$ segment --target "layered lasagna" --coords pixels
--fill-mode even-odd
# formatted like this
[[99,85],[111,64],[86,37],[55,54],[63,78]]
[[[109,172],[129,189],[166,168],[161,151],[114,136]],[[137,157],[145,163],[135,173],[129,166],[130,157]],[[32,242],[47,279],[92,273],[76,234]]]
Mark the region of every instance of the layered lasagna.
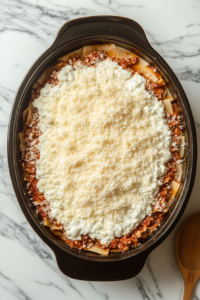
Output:
[[111,252],[123,252],[140,245],[161,223],[164,215],[168,210],[180,185],[184,144],[184,137],[181,130],[181,122],[179,110],[176,100],[172,96],[165,81],[156,68],[137,55],[112,44],[86,46],[61,58],[45,72],[34,86],[29,104],[23,115],[24,123],[23,131],[20,135],[23,173],[30,197],[45,226],[72,248],[96,252],[105,255]]

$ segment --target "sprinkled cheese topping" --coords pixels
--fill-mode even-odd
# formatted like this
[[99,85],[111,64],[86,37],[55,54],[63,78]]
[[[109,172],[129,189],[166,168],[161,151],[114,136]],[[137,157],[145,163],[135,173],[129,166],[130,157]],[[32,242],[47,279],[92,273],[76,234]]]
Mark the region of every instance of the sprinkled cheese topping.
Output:
[[161,101],[146,91],[146,79],[138,74],[133,75],[114,62],[107,60],[98,63],[95,68],[81,65],[75,70],[69,65],[62,68],[58,76],[59,82],[56,86],[46,84],[41,90],[40,96],[32,103],[38,109],[39,117],[38,127],[42,132],[37,147],[40,152],[40,158],[36,164],[36,176],[39,180],[38,187],[50,204],[50,217],[62,223],[69,239],[80,239],[82,235],[88,234],[92,238],[100,239],[101,243],[107,245],[115,238],[128,233],[134,228],[139,225],[146,215],[151,215],[160,184],[158,177],[163,175],[166,171],[165,164],[171,157],[170,151],[171,135],[164,113],[164,107]]

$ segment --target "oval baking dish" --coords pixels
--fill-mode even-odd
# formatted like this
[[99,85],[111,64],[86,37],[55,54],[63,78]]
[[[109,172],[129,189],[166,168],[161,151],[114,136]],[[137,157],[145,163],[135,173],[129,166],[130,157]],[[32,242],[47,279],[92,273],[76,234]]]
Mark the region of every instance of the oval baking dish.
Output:
[[[17,93],[13,106],[10,119],[8,135],[8,161],[10,173],[15,193],[22,210],[28,221],[35,231],[50,248],[54,251],[57,261],[59,267],[64,274],[75,279],[94,281],[104,281],[123,280],[136,276],[142,269],[148,256],[154,248],[158,246],[170,233],[180,218],[187,204],[193,187],[196,169],[197,147],[196,135],[193,117],[191,111],[187,98],[178,79],[168,65],[150,45],[147,40],[143,29],[135,22],[127,18],[110,16],[98,16],[77,19],[67,22],[60,30],[53,44],[33,65],[23,81]],[[23,180],[23,174],[20,160],[19,139],[19,133],[23,128],[23,111],[28,107],[31,91],[43,73],[59,58],[86,45],[103,44],[107,44],[112,43],[128,50],[143,58],[152,65],[156,67],[168,83],[168,87],[173,98],[178,100],[179,109],[182,115],[183,131],[185,138],[185,143],[183,173],[181,184],[175,199],[166,215],[165,215],[162,223],[158,230],[148,237],[141,246],[123,253],[112,253],[107,256],[101,256],[97,254],[71,248],[58,238],[47,228],[41,224],[41,220],[28,196],[25,182]]]

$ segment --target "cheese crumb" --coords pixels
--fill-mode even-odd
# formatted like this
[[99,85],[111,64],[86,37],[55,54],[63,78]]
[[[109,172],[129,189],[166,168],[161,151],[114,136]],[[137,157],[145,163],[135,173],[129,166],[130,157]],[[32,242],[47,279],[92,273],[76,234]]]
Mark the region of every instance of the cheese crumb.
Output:
[[128,233],[142,222],[144,218],[152,213],[152,205],[159,190],[160,183],[158,177],[163,175],[166,171],[165,164],[171,157],[169,149],[171,141],[171,133],[167,125],[164,113],[164,104],[145,90],[146,79],[138,74],[132,75],[129,71],[125,70],[115,62],[108,60],[97,63],[96,67],[81,66],[75,70],[69,65],[65,66],[58,75],[59,84],[53,87],[47,84],[41,91],[40,95],[32,104],[38,109],[39,115],[38,127],[42,132],[37,147],[40,152],[40,158],[36,163],[36,178],[39,179],[38,187],[49,202],[51,210],[50,215],[63,225],[69,239],[81,239],[81,235],[89,234],[91,238],[100,239],[101,243],[107,245],[115,238]]

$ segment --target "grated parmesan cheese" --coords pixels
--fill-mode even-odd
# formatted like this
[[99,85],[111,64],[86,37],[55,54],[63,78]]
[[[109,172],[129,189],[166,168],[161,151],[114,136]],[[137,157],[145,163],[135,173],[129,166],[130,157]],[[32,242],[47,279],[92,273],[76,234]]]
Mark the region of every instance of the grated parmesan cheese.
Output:
[[69,239],[81,239],[81,235],[89,234],[91,238],[100,239],[102,244],[108,244],[115,238],[128,233],[134,228],[139,225],[146,215],[151,215],[152,211],[151,205],[155,202],[155,197],[159,190],[160,183],[158,177],[163,175],[166,171],[165,164],[171,157],[169,149],[171,141],[171,133],[167,125],[164,113],[164,104],[145,90],[146,79],[138,74],[133,75],[114,62],[108,60],[97,63],[96,67],[81,66],[75,70],[69,65],[63,67],[58,76],[59,84],[55,86],[47,84],[41,90],[40,95],[32,104],[39,109],[39,128],[42,132],[37,147],[40,152],[40,158],[36,164],[36,176],[39,180],[38,187],[49,202],[51,210],[50,215],[63,225]]

